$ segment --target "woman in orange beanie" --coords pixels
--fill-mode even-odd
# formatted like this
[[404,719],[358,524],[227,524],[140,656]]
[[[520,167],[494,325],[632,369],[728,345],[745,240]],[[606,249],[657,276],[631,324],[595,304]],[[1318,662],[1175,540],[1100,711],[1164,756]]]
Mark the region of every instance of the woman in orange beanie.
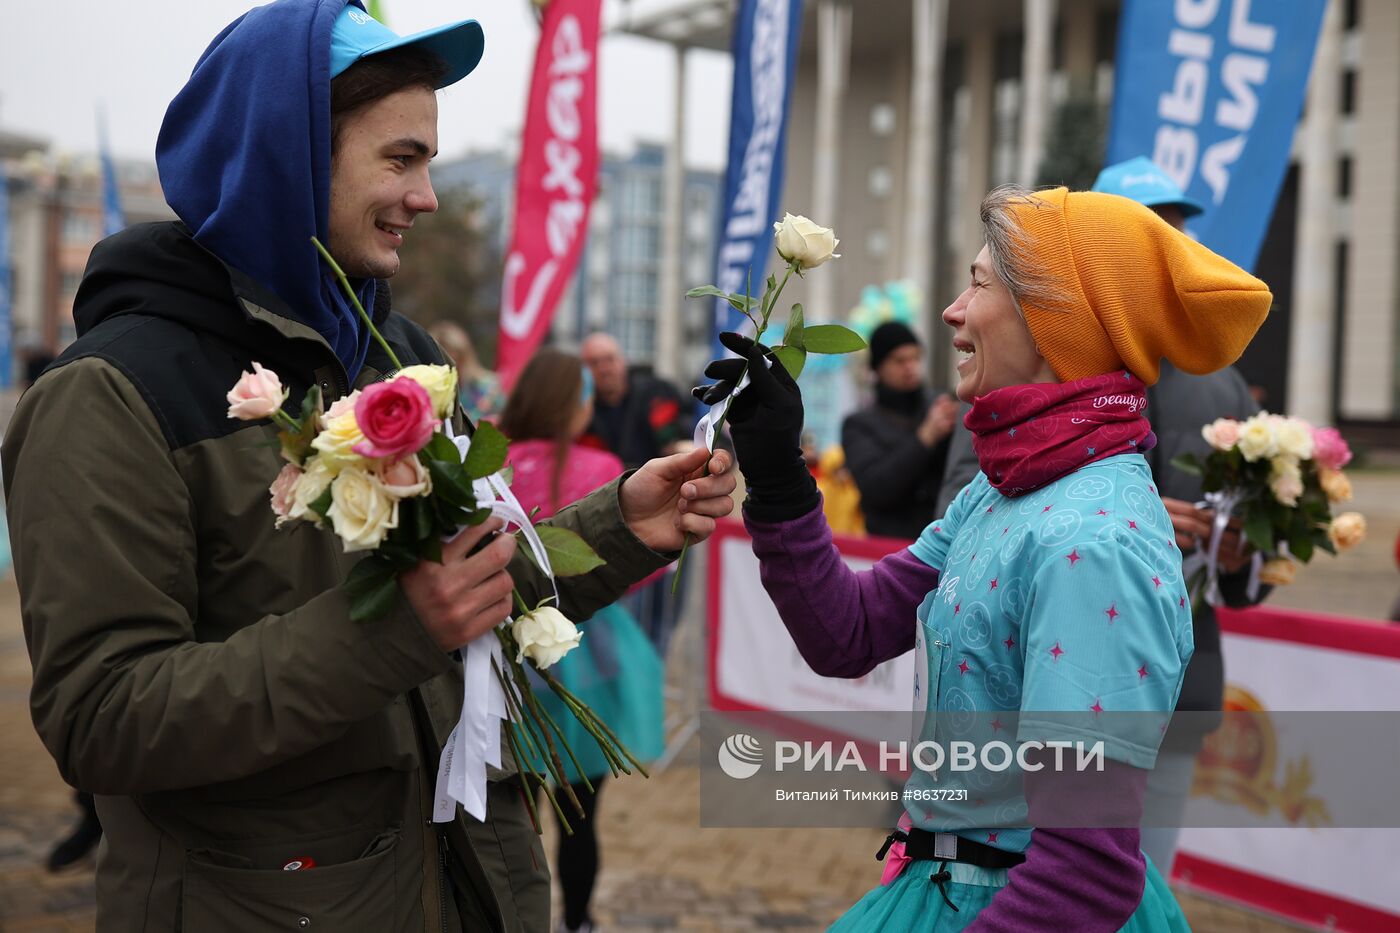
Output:
[[[980,210],[987,243],[971,265],[969,285],[942,315],[962,353],[956,394],[972,406],[967,418],[982,471],[913,545],[856,574],[840,561],[797,446],[802,417],[800,392],[781,366],[764,366],[765,348],[732,334],[724,342],[748,359],[751,384],[730,407],[730,431],[750,491],[743,508],[766,588],[803,656],[818,674],[852,677],[914,649],[914,709],[923,714],[920,740],[1016,743],[1018,768],[915,770],[905,791],[905,814],[879,854],[886,861],[882,882],[836,922],[833,931],[1188,930],[1164,879],[1140,850],[1143,791],[1193,647],[1191,616],[1172,527],[1143,456],[1156,442],[1143,411],[1162,359],[1197,374],[1235,361],[1267,314],[1271,298],[1264,284],[1196,243],[1135,202],[1108,194],[1002,188],[988,194]],[[1103,749],[1103,771],[1089,774],[1047,753],[1060,742]],[[728,394],[743,361],[720,361],[706,371],[722,381],[705,394]]]

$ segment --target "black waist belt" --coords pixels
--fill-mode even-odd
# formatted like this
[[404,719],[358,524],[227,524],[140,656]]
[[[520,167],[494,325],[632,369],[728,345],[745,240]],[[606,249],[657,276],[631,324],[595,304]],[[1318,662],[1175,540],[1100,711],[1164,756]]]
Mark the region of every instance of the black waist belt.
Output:
[[962,862],[986,869],[1008,869],[1026,861],[1023,853],[1004,850],[950,833],[930,832],[915,828],[906,832],[897,830],[889,834],[876,856],[877,860],[883,860],[892,844],[901,841],[905,843],[905,856],[915,861]]

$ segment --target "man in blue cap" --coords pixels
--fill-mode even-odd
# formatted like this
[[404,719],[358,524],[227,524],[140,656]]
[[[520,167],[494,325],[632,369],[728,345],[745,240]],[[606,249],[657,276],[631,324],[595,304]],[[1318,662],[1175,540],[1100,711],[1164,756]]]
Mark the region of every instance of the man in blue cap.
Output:
[[1147,206],[1178,230],[1184,230],[1186,220],[1203,213],[1204,209],[1198,202],[1186,196],[1175,182],[1158,166],[1144,155],[1104,168],[1097,177],[1092,191],[1114,194],[1129,198]]
[[[97,875],[98,930],[545,931],[550,911],[546,860],[524,805],[525,789],[511,762],[490,772],[485,823],[454,809],[448,822],[432,823],[441,747],[458,718],[465,686],[454,652],[508,617],[513,584],[533,604],[550,589],[493,521],[468,530],[402,577],[394,610],[372,623],[352,623],[342,585],[353,564],[332,532],[306,524],[275,531],[266,488],[279,469],[273,425],[230,420],[225,395],[255,360],[280,374],[294,408],[314,384],[331,402],[390,373],[390,355],[372,341],[310,240],[325,242],[399,359],[406,364],[445,362],[423,329],[390,310],[387,284],[417,217],[437,208],[427,166],[437,149],[436,90],[468,74],[482,57],[482,29],[469,20],[401,39],[347,0],[279,0],[248,12],[215,38],[168,109],[156,150],[161,182],[179,222],[132,227],[95,247],[73,309],[79,337],[22,398],[4,442],[3,465],[23,619],[35,673],[30,703],[37,730],[69,783],[95,794],[105,834]],[[584,535],[607,565],[558,584],[564,609],[582,619],[673,558],[687,532],[703,539],[729,507],[728,455],[699,452],[650,462],[551,519]]]

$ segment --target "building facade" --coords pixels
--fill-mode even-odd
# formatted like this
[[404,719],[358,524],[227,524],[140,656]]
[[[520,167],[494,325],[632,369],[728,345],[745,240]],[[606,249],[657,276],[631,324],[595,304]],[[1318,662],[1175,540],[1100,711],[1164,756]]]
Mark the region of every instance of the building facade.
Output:
[[[789,125],[784,206],[837,228],[843,256],[795,291],[811,318],[841,316],[858,303],[863,288],[895,280],[912,280],[925,296],[922,325],[933,345],[934,382],[950,384],[953,354],[938,314],[964,286],[968,265],[982,246],[978,206],[983,195],[998,184],[1053,182],[1043,170],[1065,165],[1065,135],[1055,131],[1057,117],[1080,112],[1101,123],[1094,162],[1103,157],[1102,135],[1112,94],[1120,0],[808,0]],[[1275,292],[1275,309],[1238,366],[1270,408],[1324,421],[1392,428],[1400,419],[1400,119],[1400,6],[1389,0],[1330,0],[1310,79],[1309,95],[1256,272]],[[653,24],[636,31],[685,47],[727,48],[728,36],[714,30],[711,17],[686,35],[662,35]],[[734,11],[734,0],[675,0],[676,14],[655,13],[652,24],[669,23],[702,9]]]
[[[601,163],[598,192],[590,212],[589,229],[580,263],[554,317],[552,339],[565,345],[577,345],[590,331],[606,331],[617,338],[631,363],[654,368],[658,350],[663,270],[665,149],[644,143],[628,156],[605,155]],[[434,183],[442,190],[466,186],[481,203],[481,212],[499,250],[504,255],[511,232],[515,185],[514,158],[505,152],[479,153],[434,166]],[[684,176],[680,270],[683,290],[711,281],[722,179],[714,173],[690,169]],[[705,304],[696,302],[692,314],[682,314],[680,330],[687,372],[698,373],[708,355],[709,327]]]

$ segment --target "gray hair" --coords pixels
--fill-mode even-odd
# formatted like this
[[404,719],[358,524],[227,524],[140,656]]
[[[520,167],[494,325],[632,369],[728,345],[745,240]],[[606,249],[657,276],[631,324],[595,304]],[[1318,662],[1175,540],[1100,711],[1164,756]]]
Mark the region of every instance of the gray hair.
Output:
[[1009,184],[996,187],[986,195],[980,206],[980,216],[993,273],[1010,291],[1023,317],[1026,303],[1045,310],[1059,310],[1069,306],[1069,296],[1064,285],[1056,281],[1037,260],[1033,244],[1016,218],[1015,207],[1028,206],[1038,209],[1051,206],[1038,198],[1033,190],[1019,185]]

